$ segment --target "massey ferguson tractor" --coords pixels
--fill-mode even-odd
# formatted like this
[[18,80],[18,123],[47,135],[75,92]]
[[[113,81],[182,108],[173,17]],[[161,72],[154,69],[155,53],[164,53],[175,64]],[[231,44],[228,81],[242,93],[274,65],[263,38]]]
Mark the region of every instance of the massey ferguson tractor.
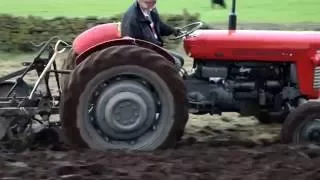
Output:
[[[284,143],[314,143],[320,140],[320,128],[315,117],[309,120],[305,118],[299,119],[300,115],[295,109],[301,107],[310,100],[318,98],[318,89],[320,85],[320,32],[241,30],[236,29],[235,1],[233,1],[232,12],[229,18],[229,29],[223,30],[201,29],[202,22],[192,23],[182,28],[183,32],[173,39],[182,39],[186,54],[193,59],[192,71],[188,72],[182,68],[176,68],[174,58],[166,49],[142,40],[122,37],[119,23],[111,23],[98,25],[87,30],[76,37],[71,45],[55,37],[43,44],[39,53],[32,62],[23,64],[27,67],[1,78],[0,139],[9,144],[26,144],[35,131],[34,123],[41,124],[45,127],[60,126],[67,141],[72,146],[103,150],[112,149],[153,150],[173,147],[182,137],[190,113],[198,115],[211,114],[219,114],[223,112],[238,112],[243,116],[255,116],[262,123],[278,122],[283,124],[281,135]],[[36,70],[39,77],[34,85],[27,84],[23,79],[30,70]],[[58,71],[56,62],[57,56],[68,50],[70,55],[63,62],[62,69]],[[53,94],[49,84],[50,73],[53,73],[59,90],[57,95]],[[60,114],[60,121],[52,122],[49,117],[54,114]],[[40,82],[45,82],[45,93],[40,93],[38,89]]]

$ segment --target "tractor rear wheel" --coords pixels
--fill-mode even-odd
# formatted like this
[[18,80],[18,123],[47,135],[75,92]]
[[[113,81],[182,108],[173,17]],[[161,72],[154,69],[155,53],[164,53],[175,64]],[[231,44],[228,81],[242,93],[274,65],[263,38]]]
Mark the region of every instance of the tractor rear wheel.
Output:
[[81,147],[101,150],[114,149],[147,150],[152,150],[173,147],[182,135],[188,119],[188,113],[186,93],[183,81],[173,64],[157,53],[149,49],[131,45],[110,47],[95,53],[94,53],[76,67],[70,76],[68,85],[65,88],[61,99],[60,114],[63,129],[69,142],[76,147]]
[[[72,48],[71,50],[70,48],[70,52],[69,50],[67,57],[64,59],[63,60],[61,67],[62,70],[73,70],[75,67],[75,53]],[[60,87],[63,92],[64,88],[68,82],[69,80],[70,75],[68,74],[60,74]]]
[[287,117],[282,126],[281,135],[281,139],[283,143],[294,144],[302,144],[313,143],[320,144],[320,102],[316,101],[310,101],[299,106],[292,111]]

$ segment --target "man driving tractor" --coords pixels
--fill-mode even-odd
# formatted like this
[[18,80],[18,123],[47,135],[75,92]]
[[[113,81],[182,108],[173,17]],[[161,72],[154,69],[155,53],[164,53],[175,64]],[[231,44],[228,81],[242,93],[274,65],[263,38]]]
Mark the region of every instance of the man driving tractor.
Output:
[[[163,47],[163,41],[161,36],[167,36],[172,35],[177,36],[181,33],[180,28],[175,28],[168,25],[162,22],[155,6],[158,0],[136,0],[128,9],[124,14],[121,24],[121,35],[122,37],[126,36],[147,41],[157,45]],[[168,52],[175,58],[175,62],[179,69],[183,66],[184,62],[183,57],[175,52],[168,50]]]

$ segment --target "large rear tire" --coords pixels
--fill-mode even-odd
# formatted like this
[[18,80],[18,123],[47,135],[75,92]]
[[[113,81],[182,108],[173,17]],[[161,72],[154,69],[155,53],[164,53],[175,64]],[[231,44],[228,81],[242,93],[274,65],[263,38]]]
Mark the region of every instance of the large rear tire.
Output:
[[[66,58],[64,59],[63,60],[61,67],[62,70],[73,70],[75,67],[75,56],[76,54],[73,49],[70,49]],[[69,80],[70,74],[60,74],[60,87],[63,92],[64,88],[68,82]]]
[[283,143],[290,144],[306,144],[313,143],[320,144],[320,102],[316,101],[310,101],[306,103],[299,106],[292,111],[287,117],[282,126],[281,135],[281,139]]
[[183,81],[173,64],[162,56],[149,49],[131,45],[110,47],[95,53],[94,53],[76,67],[70,76],[69,82],[64,88],[63,94],[61,99],[60,114],[63,129],[69,142],[76,147],[81,147],[101,150],[114,149],[147,150],[153,150],[173,147],[183,134],[184,129],[188,119],[188,113],[186,93]]

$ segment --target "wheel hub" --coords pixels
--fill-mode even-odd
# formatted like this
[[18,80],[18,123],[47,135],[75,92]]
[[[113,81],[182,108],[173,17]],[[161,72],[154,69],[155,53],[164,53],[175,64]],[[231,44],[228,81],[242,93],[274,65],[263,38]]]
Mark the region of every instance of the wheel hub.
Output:
[[126,132],[136,130],[140,128],[146,122],[147,118],[147,105],[141,97],[136,94],[129,92],[121,92],[110,99],[106,106],[105,111],[105,118],[108,124],[117,132]]
[[307,123],[306,123],[302,129],[300,137],[304,140],[302,141],[307,141],[311,142],[320,143],[320,121],[319,119],[315,119],[311,121]]
[[313,131],[309,133],[309,139],[312,141],[316,142],[320,142],[320,130],[318,129],[314,130]]
[[94,118],[96,122],[98,128],[97,129],[101,130],[103,135],[113,139],[122,140],[127,140],[137,138],[147,131],[149,129],[156,123],[155,119],[157,111],[156,101],[149,89],[140,83],[135,81],[127,80],[121,80],[121,81],[113,83],[106,87],[98,89],[94,94],[98,95],[94,103],[95,105],[95,111]]

